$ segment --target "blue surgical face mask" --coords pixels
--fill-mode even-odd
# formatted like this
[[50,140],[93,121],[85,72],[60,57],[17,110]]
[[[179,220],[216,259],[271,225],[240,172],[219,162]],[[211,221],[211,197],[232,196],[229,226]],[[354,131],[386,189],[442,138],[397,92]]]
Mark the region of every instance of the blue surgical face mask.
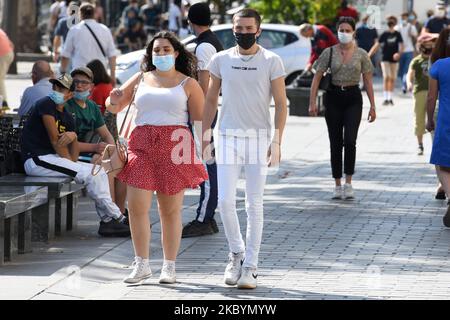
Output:
[[64,94],[54,90],[48,95],[51,100],[55,103],[59,105],[65,103],[65,98]]
[[168,71],[172,69],[172,68],[175,64],[175,59],[173,55],[162,55],[164,56],[153,55],[152,58],[152,62],[153,64],[158,70],[163,71]]
[[86,101],[90,95],[90,90],[86,90],[88,91],[78,92],[74,92],[74,98],[78,100]]

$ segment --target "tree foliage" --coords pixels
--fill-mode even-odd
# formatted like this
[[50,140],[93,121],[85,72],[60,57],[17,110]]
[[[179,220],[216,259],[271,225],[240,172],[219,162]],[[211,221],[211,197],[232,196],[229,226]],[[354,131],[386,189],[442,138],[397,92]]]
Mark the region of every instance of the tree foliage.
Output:
[[334,22],[338,9],[340,5],[340,1],[336,0],[251,0],[249,6],[257,10],[262,15],[264,22],[291,24],[297,25],[305,22],[314,23],[331,24]]

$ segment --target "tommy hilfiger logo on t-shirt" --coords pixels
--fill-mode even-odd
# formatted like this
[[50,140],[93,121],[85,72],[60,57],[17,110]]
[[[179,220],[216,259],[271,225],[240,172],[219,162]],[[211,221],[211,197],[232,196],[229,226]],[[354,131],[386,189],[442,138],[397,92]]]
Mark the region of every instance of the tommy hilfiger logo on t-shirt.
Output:
[[255,67],[244,67],[232,66],[232,69],[238,70],[251,71],[255,71],[258,69]]

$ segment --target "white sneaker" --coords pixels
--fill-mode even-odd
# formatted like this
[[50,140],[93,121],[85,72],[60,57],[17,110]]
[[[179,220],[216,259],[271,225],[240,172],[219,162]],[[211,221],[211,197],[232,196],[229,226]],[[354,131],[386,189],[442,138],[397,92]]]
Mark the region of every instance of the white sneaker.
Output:
[[174,263],[164,263],[163,265],[159,279],[159,283],[164,284],[172,284],[176,282],[176,278],[175,265]]
[[229,256],[229,262],[225,270],[224,276],[224,280],[227,285],[236,285],[241,275],[241,269],[244,257],[244,253],[231,253],[230,251]]
[[151,271],[149,262],[148,260],[144,261],[141,257],[135,257],[135,260],[132,265],[133,270],[130,275],[126,278],[124,280],[125,283],[129,283],[132,284],[140,282],[148,278],[152,275],[152,271]]
[[345,184],[344,187],[344,197],[347,201],[348,200],[354,199],[354,192],[351,184]]
[[338,199],[342,199],[343,198],[342,195],[342,186],[336,186],[334,192],[332,199],[334,200]]
[[239,289],[255,289],[257,286],[257,272],[256,268],[244,267],[242,269],[242,273],[240,279],[238,280],[237,287]]

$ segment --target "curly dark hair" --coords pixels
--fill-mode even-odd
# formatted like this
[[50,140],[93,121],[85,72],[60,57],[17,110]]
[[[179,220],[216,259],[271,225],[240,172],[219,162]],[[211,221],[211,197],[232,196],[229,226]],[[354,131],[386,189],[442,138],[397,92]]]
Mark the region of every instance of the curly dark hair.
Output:
[[153,47],[155,40],[160,39],[166,39],[170,42],[176,52],[177,51],[179,53],[176,59],[175,64],[175,69],[185,75],[197,79],[197,59],[194,54],[190,53],[185,47],[172,32],[162,31],[155,35],[147,46],[145,55],[141,66],[141,70],[145,72],[152,71],[156,69],[152,62]]
[[441,31],[438,38],[430,59],[432,63],[436,62],[437,60],[450,57],[450,27],[447,27]]

